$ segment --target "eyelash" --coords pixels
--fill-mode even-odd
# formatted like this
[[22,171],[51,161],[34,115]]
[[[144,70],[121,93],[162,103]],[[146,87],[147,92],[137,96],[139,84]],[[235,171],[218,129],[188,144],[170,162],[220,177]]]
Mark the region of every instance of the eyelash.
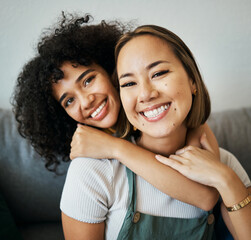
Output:
[[[154,74],[153,74],[152,78],[158,77],[163,75],[169,72],[169,70],[165,70],[163,71],[158,72]],[[122,88],[126,87],[130,87],[134,85],[136,85],[136,83],[134,82],[130,82],[126,83],[120,86]]]
[[158,77],[163,75],[169,72],[169,70],[165,70],[163,71],[158,72],[154,74],[153,74],[152,78]]
[[85,87],[91,83],[92,81],[96,76],[97,75],[92,75],[94,76],[91,76],[84,80],[84,85]]
[[[91,83],[92,81],[96,76],[96,75],[92,76],[91,76],[84,80],[83,84],[84,86],[85,87]],[[70,98],[66,100],[64,106],[66,108],[73,102],[74,98]],[[68,102],[71,101],[70,103]]]
[[134,85],[135,85],[137,84],[133,82],[130,82],[123,84],[119,87],[123,88],[126,87],[130,87]]

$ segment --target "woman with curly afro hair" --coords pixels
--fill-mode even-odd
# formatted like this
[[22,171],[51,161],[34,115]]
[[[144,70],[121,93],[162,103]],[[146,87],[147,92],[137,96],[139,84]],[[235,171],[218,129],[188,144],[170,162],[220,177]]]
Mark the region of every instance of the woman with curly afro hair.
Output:
[[52,85],[64,77],[64,72],[60,69],[64,62],[69,62],[78,65],[88,66],[94,62],[103,68],[108,75],[111,76],[115,67],[114,58],[114,48],[117,41],[126,28],[117,22],[107,24],[104,21],[97,25],[89,25],[91,17],[89,14],[82,18],[73,18],[69,19],[64,14],[57,28],[44,33],[44,36],[38,44],[38,54],[24,66],[23,70],[18,77],[13,99],[14,111],[16,119],[19,124],[18,128],[21,135],[29,139],[31,143],[38,153],[46,159],[46,166],[50,171],[55,171],[61,157],[65,160],[69,159],[70,147],[72,136],[76,128],[76,121],[69,116],[52,94]]
[[[18,77],[13,100],[14,111],[20,134],[28,139],[39,154],[45,158],[47,170],[56,171],[59,162],[69,160],[69,154],[71,158],[80,157],[108,158],[101,161],[97,161],[87,158],[72,161],[71,165],[80,164],[77,171],[72,175],[84,177],[81,181],[77,182],[67,178],[67,185],[74,189],[79,183],[83,192],[75,191],[74,195],[68,196],[63,193],[61,203],[62,217],[66,239],[91,239],[102,239],[105,235],[109,240],[114,238],[114,228],[120,216],[121,206],[125,211],[128,201],[120,202],[120,189],[128,187],[125,171],[126,166],[163,192],[176,199],[206,210],[212,209],[218,197],[216,191],[208,187],[189,180],[169,167],[155,160],[155,154],[137,146],[127,140],[115,137],[111,133],[117,132],[118,137],[132,129],[120,107],[119,93],[113,85],[111,79],[115,68],[114,51],[117,41],[129,27],[118,22],[108,22],[103,21],[99,24],[89,24],[91,16],[86,14],[83,18],[74,17],[68,18],[64,15],[56,28],[45,33],[38,44],[36,56],[26,64]],[[219,152],[217,143],[213,134],[206,124],[198,128],[190,131],[187,138],[187,144],[198,144],[201,133],[205,131],[215,152]],[[78,198],[84,198],[86,203],[79,209]],[[87,192],[97,193],[93,199]],[[105,216],[113,212],[111,221]],[[80,210],[83,218],[77,217]],[[102,191],[103,195],[98,194],[97,191]],[[97,214],[104,215],[100,219]],[[180,186],[178,189],[170,186]],[[64,192],[68,191],[64,187]]]

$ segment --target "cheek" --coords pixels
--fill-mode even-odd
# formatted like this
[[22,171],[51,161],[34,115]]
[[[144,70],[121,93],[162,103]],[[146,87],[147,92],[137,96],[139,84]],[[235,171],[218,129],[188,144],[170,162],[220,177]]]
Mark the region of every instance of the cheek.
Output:
[[179,113],[183,115],[183,114],[187,115],[189,113],[192,103],[192,93],[191,95],[190,91],[186,90],[187,91],[176,91],[176,93],[174,97],[175,98],[174,105],[175,103],[174,108],[175,112],[181,112]]
[[66,113],[73,119],[78,122],[81,122],[81,117],[79,113],[79,112],[74,109],[70,109],[72,110],[67,110]]
[[126,97],[121,91],[120,93],[120,97],[122,105],[126,113],[126,111],[129,105],[128,101],[128,97],[127,99]]
[[132,113],[133,115],[134,106],[134,102],[132,97],[127,94],[122,92],[120,94],[121,102],[123,107],[128,119],[131,119]]

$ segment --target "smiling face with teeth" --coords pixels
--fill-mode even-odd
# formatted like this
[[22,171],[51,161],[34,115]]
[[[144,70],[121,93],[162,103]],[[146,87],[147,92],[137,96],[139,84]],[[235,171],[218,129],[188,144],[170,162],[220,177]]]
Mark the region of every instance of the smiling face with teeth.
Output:
[[64,77],[56,83],[53,83],[52,87],[54,96],[66,111],[68,115],[78,122],[101,128],[108,128],[114,126],[117,120],[120,108],[120,100],[117,92],[112,84],[108,75],[103,68],[96,64],[92,64],[88,66],[77,65],[69,62],[65,62],[60,69],[64,72]]
[[142,133],[141,139],[163,138],[172,136],[176,133],[177,137],[181,132],[184,137],[186,133],[186,119],[192,105],[192,93],[195,87],[185,70],[180,60],[176,57],[171,48],[165,41],[155,36],[149,35],[143,35],[135,37],[127,42],[120,50],[117,60],[117,70],[120,87],[120,91],[121,101],[128,119],[132,125],[139,129]]

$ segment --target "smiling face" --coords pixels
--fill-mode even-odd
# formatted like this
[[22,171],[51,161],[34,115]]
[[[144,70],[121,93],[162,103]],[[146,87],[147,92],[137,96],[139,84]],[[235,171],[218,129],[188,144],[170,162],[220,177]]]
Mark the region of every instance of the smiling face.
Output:
[[65,62],[61,68],[65,77],[52,85],[53,94],[56,99],[62,106],[70,117],[77,121],[77,122],[101,128],[108,128],[113,126],[116,122],[118,117],[120,106],[120,100],[117,92],[111,83],[109,76],[103,68],[96,64],[92,64],[88,66],[79,65],[77,66],[69,62]]
[[145,136],[157,138],[167,137],[174,133],[178,133],[180,129],[186,130],[186,125],[185,121],[192,104],[192,93],[195,87],[189,78],[181,62],[174,54],[172,50],[165,41],[157,37],[150,35],[144,35],[135,37],[123,46],[119,53],[117,61],[117,70],[120,88],[121,101],[128,119],[132,125],[139,129],[142,133],[142,138]]

